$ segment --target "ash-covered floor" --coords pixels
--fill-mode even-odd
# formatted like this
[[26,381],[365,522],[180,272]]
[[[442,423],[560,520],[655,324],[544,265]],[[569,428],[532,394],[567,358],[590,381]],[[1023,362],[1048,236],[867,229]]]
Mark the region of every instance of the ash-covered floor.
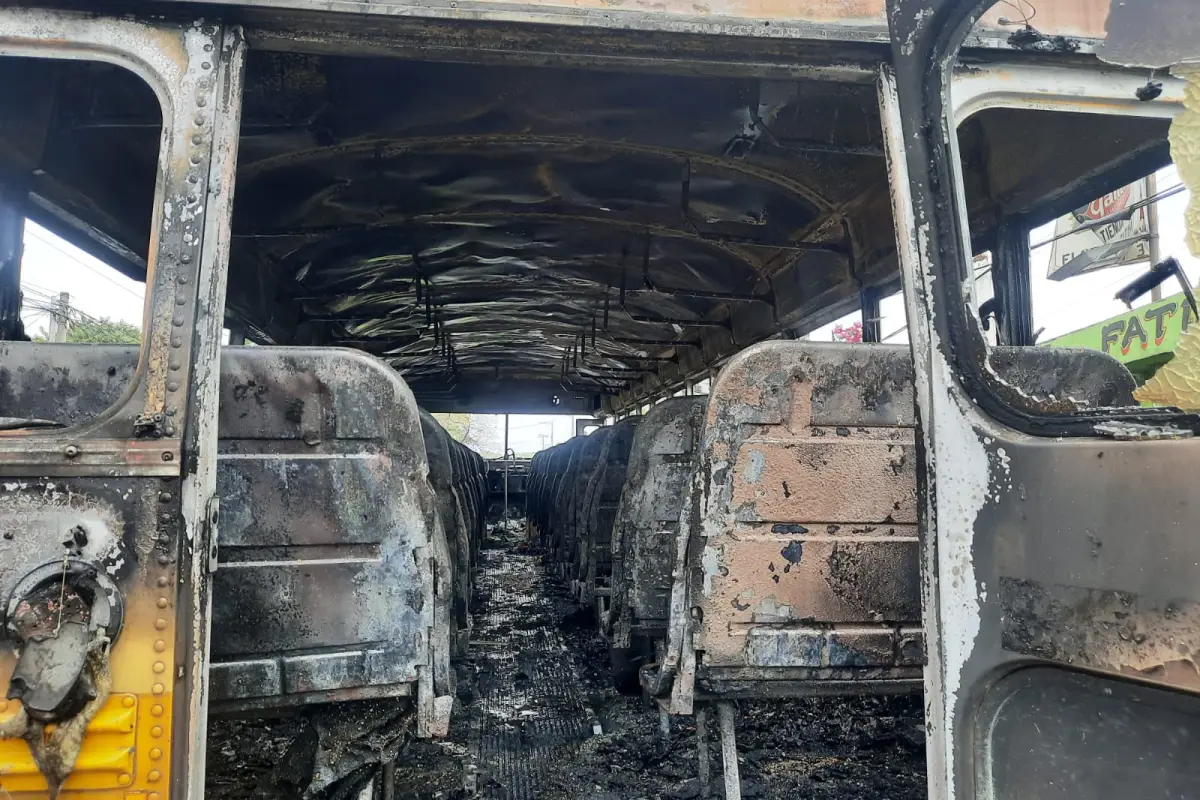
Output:
[[[505,536],[497,529],[482,556],[473,605],[472,659],[456,665],[460,683],[450,739],[443,742],[408,741],[398,761],[395,783],[396,800],[450,800],[475,797],[488,800],[644,800],[699,797],[695,727],[690,719],[673,719],[669,739],[662,738],[657,710],[642,699],[617,695],[609,679],[607,651],[590,614],[574,607],[564,586],[547,576],[538,554],[527,549],[516,534]],[[926,797],[922,702],[918,696],[738,703],[737,727],[743,797],[816,800],[901,799]],[[270,723],[214,720],[210,726],[207,796],[216,800],[300,797],[303,765],[287,754],[301,749],[290,745],[312,735],[307,721],[294,718]],[[719,744],[713,723],[710,745],[713,798],[722,797]]]

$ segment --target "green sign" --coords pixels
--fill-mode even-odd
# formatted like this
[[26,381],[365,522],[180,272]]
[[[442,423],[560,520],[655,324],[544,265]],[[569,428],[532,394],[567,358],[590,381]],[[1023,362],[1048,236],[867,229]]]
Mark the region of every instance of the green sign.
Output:
[[1093,349],[1107,353],[1136,371],[1156,367],[1170,358],[1174,351],[1181,332],[1195,321],[1190,307],[1184,295],[1180,293],[1045,342],[1049,346]]

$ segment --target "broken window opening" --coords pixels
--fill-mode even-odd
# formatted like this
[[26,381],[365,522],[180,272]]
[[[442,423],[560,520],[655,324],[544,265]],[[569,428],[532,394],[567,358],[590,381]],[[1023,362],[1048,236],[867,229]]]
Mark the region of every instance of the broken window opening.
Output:
[[[117,402],[131,389],[145,329],[146,277],[162,129],[161,109],[153,91],[140,77],[119,66],[85,61],[5,57],[0,58],[0,115],[7,121],[0,133],[0,247],[0,338],[15,343],[4,368],[10,393],[5,411],[8,428],[56,428],[81,424]],[[86,399],[59,394],[60,368],[79,358],[104,362],[102,385],[91,388]],[[81,353],[78,346],[96,346]]]

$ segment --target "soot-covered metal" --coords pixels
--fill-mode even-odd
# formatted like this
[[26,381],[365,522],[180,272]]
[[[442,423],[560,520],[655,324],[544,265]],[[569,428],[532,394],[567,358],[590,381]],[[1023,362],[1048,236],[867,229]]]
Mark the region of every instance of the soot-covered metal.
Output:
[[612,395],[666,371],[677,379],[801,319],[799,303],[839,289],[857,296],[849,262],[864,249],[847,217],[885,181],[872,86],[718,79],[259,53],[250,65],[235,222],[230,307],[264,338],[347,344],[382,356],[403,373],[419,396],[453,395],[459,383],[496,378],[559,382],[567,391]]
[[[703,77],[252,52],[247,69],[227,307],[231,323],[261,343],[347,345],[381,356],[402,373],[426,408],[460,410],[485,386],[523,385],[522,406],[541,396],[565,410],[616,409],[698,377],[739,349],[790,328],[809,329],[857,307],[860,290],[894,281],[893,243],[874,83]],[[113,154],[101,175],[153,175],[155,103],[106,102],[142,90],[134,76],[100,66],[87,82],[43,93],[56,98],[21,152],[33,152],[39,136]],[[73,224],[43,214],[55,227],[105,231],[129,254],[144,251],[151,210],[139,196],[108,203],[122,180],[80,180],[78,160],[51,165],[50,176],[83,188],[82,199],[49,186],[44,196],[71,213]],[[132,255],[119,265],[136,277],[145,265]]]

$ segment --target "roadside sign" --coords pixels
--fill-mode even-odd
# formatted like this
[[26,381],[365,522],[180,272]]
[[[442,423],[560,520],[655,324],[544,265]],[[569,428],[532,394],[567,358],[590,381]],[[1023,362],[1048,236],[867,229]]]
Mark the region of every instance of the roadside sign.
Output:
[[1184,294],[1180,293],[1132,310],[1045,342],[1047,346],[1085,348],[1105,352],[1123,363],[1136,373],[1154,367],[1166,360],[1173,354],[1181,332],[1196,322]]
[[[1058,219],[1055,225],[1053,246],[1047,275],[1048,279],[1057,281],[1109,267],[1149,261],[1150,255],[1150,233],[1147,205],[1138,206],[1147,198],[1147,181],[1143,179],[1114,191]],[[1094,225],[1099,221],[1108,219],[1104,225]]]

